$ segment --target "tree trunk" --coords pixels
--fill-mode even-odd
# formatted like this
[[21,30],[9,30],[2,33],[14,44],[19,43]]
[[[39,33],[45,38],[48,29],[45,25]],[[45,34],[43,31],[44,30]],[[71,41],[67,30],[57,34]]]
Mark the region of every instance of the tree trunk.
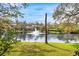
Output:
[[47,44],[48,43],[47,38],[48,31],[47,30],[47,12],[45,15],[45,43]]

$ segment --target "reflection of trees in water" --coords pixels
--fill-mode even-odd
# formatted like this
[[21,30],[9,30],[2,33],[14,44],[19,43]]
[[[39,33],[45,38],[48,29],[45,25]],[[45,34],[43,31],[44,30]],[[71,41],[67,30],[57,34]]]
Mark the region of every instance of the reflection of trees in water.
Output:
[[71,42],[72,41],[76,42],[79,41],[79,34],[62,34],[57,36],[58,39],[66,42],[67,43]]
[[26,32],[18,32],[17,34],[16,32],[16,37],[17,39],[21,39],[25,40],[26,38]]
[[26,32],[23,32],[23,33],[22,37],[25,42],[26,36]]
[[31,34],[27,34],[27,36],[28,40],[33,39],[33,36]]
[[45,37],[45,35],[43,34],[39,34],[38,38],[41,40],[41,39]]
[[56,37],[60,34],[56,35],[58,34],[48,34],[48,40],[51,40],[51,38],[56,39],[58,38]]
[[[48,36],[48,40],[52,39],[50,38],[57,39],[58,39],[67,43],[72,42],[72,41],[75,42],[79,41],[79,34],[51,34],[49,35]],[[44,39],[45,35],[43,34],[41,34],[37,36],[31,35],[33,34],[28,34],[25,32],[23,33],[17,33],[16,37],[18,38],[16,39],[28,40],[28,41],[32,40],[36,40],[34,41],[39,40],[40,40]]]
[[32,39],[37,40],[39,36],[35,36],[31,34],[26,34],[27,38],[27,40],[34,40]]

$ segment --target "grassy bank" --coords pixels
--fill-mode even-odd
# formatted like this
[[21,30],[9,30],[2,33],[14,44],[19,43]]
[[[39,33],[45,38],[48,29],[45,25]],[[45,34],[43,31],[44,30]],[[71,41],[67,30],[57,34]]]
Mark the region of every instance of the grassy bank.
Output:
[[48,43],[50,44],[41,43],[27,42],[19,42],[19,43],[12,45],[12,47],[9,52],[8,52],[4,55],[9,56],[70,56],[74,55],[74,52],[76,48],[73,47],[74,43]]

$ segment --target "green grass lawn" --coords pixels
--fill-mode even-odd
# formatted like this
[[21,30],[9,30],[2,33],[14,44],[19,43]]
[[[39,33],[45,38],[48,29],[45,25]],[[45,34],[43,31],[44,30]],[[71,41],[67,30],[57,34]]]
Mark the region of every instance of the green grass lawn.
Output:
[[46,44],[42,42],[43,43],[39,42],[37,43],[35,42],[21,42],[17,43],[11,46],[13,47],[9,50],[10,51],[4,54],[7,56],[73,56],[74,54],[74,52],[76,48],[73,46],[75,43],[52,43]]

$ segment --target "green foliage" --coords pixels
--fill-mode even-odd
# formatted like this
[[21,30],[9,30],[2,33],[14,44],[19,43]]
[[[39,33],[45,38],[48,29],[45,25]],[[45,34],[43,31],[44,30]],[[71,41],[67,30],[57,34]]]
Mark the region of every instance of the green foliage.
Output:
[[75,49],[74,53],[76,53],[74,54],[79,56],[79,44],[77,43],[76,42],[73,46]]
[[2,35],[2,34],[4,31],[4,30],[0,28],[0,39]]
[[24,9],[24,6],[28,5],[24,3],[20,4],[12,3],[13,4],[9,3],[0,3],[0,14],[1,12],[0,19],[0,55],[4,55],[8,50],[11,46],[11,44],[15,43],[16,42],[16,38],[15,40],[14,37],[16,32],[15,29],[11,26],[12,24],[12,22],[10,18],[14,17],[15,18],[19,17],[17,16],[23,17],[23,14],[18,10],[21,9],[23,7]]
[[14,38],[13,40],[14,36],[14,31],[12,30],[8,30],[5,36],[6,37],[0,38],[0,55],[4,55],[11,47],[11,44],[15,43],[16,41]]
[[79,50],[79,44],[77,43],[76,43],[72,46],[76,48],[76,50]]
[[67,33],[74,32],[76,31],[76,25],[73,23],[62,23],[60,24],[59,24],[58,28],[63,31],[65,32],[63,33]]

